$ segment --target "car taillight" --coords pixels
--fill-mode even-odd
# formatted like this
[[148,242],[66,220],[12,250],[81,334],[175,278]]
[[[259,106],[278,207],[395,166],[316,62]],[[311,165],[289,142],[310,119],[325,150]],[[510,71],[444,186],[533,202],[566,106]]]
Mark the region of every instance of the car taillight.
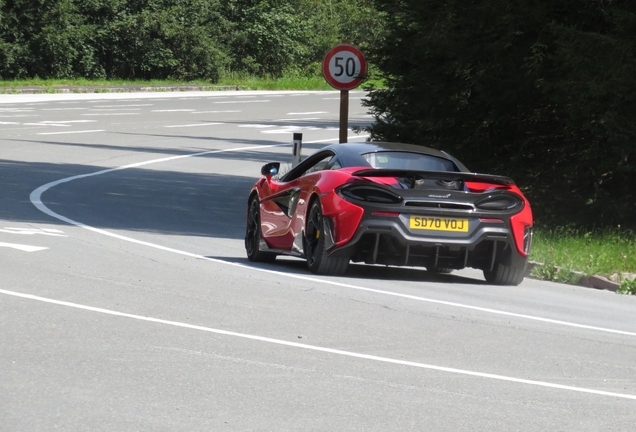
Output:
[[341,187],[337,192],[344,198],[348,200],[361,201],[382,204],[397,204],[402,202],[403,198],[396,194],[381,187],[368,184],[361,185],[357,184],[351,184]]
[[475,205],[479,210],[509,211],[523,206],[523,200],[515,194],[507,193],[494,193],[476,202]]

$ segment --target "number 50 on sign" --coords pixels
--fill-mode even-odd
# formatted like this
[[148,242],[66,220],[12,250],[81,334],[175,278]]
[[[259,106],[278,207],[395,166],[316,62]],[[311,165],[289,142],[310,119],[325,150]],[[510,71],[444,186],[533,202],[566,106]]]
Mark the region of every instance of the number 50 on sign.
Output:
[[361,84],[364,79],[367,72],[367,63],[362,53],[354,46],[347,44],[342,44],[334,47],[326,54],[323,63],[323,74],[327,82],[333,87],[340,90],[350,90]]

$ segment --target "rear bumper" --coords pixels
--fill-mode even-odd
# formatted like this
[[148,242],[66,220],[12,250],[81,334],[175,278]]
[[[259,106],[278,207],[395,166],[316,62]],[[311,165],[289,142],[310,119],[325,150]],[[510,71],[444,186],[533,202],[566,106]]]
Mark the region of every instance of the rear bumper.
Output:
[[527,257],[518,254],[509,221],[494,222],[483,222],[477,217],[469,218],[471,227],[468,233],[455,233],[414,230],[408,227],[408,215],[378,217],[373,215],[362,220],[350,242],[331,253],[337,256],[349,256],[352,261],[373,264],[458,269],[469,267],[485,270],[491,270],[497,261],[505,265],[526,263]]

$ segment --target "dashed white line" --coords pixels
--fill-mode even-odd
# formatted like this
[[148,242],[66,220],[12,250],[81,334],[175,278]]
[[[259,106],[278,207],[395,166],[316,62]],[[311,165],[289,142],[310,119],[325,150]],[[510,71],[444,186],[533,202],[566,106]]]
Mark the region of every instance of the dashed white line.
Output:
[[259,103],[267,103],[272,101],[270,100],[236,100],[232,101],[217,101],[212,103],[219,104],[230,104]]
[[225,113],[239,113],[243,111],[239,110],[217,110],[215,111],[195,111],[191,113],[194,114],[206,114]]
[[136,107],[141,107],[152,106],[155,104],[127,104],[123,105],[94,105],[93,108],[117,108]]
[[42,247],[26,245],[18,244],[6,243],[0,242],[0,247],[7,248],[9,248],[19,250],[25,252],[35,252],[45,250],[49,248],[45,247]]
[[67,237],[62,231],[51,229],[24,228],[17,228],[5,227],[4,229],[0,229],[0,232],[5,233],[20,235],[43,235],[48,236]]
[[326,111],[314,111],[312,112],[291,112],[286,114],[289,115],[309,115],[324,114],[328,114],[328,112]]
[[190,112],[197,111],[194,109],[166,109],[162,110],[152,110],[152,112]]
[[127,112],[125,113],[92,113],[80,114],[83,116],[117,116],[134,115],[138,115],[141,113],[137,113]]
[[84,130],[80,131],[72,131],[52,132],[46,132],[36,133],[39,135],[49,135],[70,134],[75,134],[90,133],[103,132],[106,130]]
[[219,125],[224,123],[216,122],[211,122],[209,123],[187,124],[183,125],[167,125],[163,127],[168,128],[180,128],[191,127],[206,126]]
[[306,121],[321,120],[320,118],[316,117],[312,118],[291,118],[281,119],[271,120],[274,122],[296,121]]
[[95,122],[98,120],[68,120],[64,121],[42,121],[38,123],[45,124],[56,124],[75,123],[86,123]]

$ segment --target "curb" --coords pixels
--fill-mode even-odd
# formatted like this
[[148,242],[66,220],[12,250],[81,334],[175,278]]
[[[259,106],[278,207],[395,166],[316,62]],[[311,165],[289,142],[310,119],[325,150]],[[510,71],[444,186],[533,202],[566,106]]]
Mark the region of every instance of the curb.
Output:
[[[621,284],[610,280],[608,278],[598,275],[589,276],[585,275],[581,272],[575,272],[573,271],[569,273],[567,280],[574,281],[579,281],[576,283],[569,283],[569,284],[583,287],[616,292],[620,289]],[[529,261],[526,270],[526,277],[538,280],[550,280],[534,277],[532,274],[533,269],[537,267],[542,267],[546,265],[542,263]],[[560,269],[555,268],[555,273]],[[569,282],[563,282],[567,284]]]
[[55,86],[39,87],[35,86],[29,87],[13,87],[0,88],[0,94],[54,94],[58,93],[62,94],[75,93],[121,93],[144,92],[167,92],[208,91],[234,91],[241,90],[245,87],[239,86],[225,86],[203,85],[159,85],[155,86],[151,85],[122,85],[120,86]]

